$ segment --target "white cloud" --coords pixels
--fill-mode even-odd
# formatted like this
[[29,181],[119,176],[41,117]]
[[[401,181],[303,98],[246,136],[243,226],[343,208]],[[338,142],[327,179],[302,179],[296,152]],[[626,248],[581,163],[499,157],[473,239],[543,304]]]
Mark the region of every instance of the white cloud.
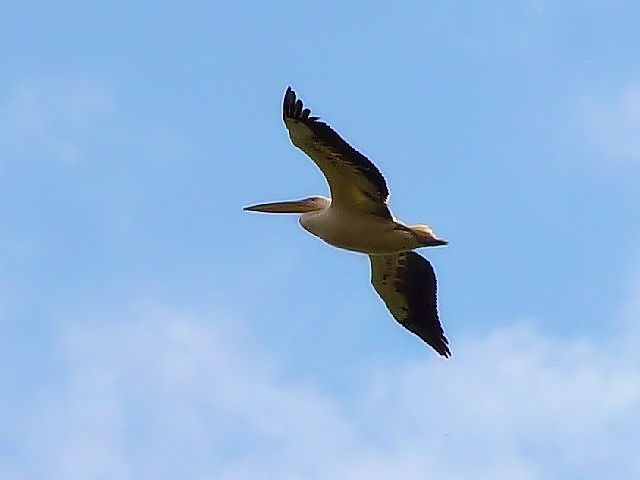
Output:
[[[189,151],[190,145],[184,135],[172,125],[147,119],[144,111],[118,111],[119,101],[106,81],[85,75],[49,75],[36,79],[22,80],[9,89],[0,99],[0,173],[8,162],[18,163],[53,162],[58,165],[71,166],[96,158],[104,158],[104,152],[115,152],[108,161],[113,164],[117,158],[126,158],[133,151],[141,151],[144,158],[153,158],[155,162],[184,155]],[[144,122],[138,119],[145,117]]]
[[631,447],[640,440],[640,366],[630,363],[615,349],[603,349],[589,341],[547,339],[527,326],[516,326],[480,339],[467,339],[458,347],[459,354],[450,362],[433,361],[398,364],[366,372],[354,397],[347,399],[310,387],[280,380],[277,367],[269,364],[268,356],[212,319],[197,319],[153,312],[109,326],[74,329],[60,348],[67,353],[68,368],[60,381],[49,385],[21,438],[12,439],[29,453],[31,466],[20,472],[19,478],[38,478],[40,473],[50,472],[49,478],[433,478],[600,478],[604,467],[626,479],[640,473],[640,464]]
[[613,95],[590,96],[583,99],[577,109],[577,118],[576,122],[589,143],[599,148],[606,156],[607,163],[619,163],[623,161],[640,161],[640,84],[632,83]]
[[24,462],[0,466],[1,478],[127,479],[200,478],[369,478],[533,479],[560,478],[636,478],[640,473],[640,361],[636,350],[638,330],[621,326],[617,333],[601,338],[555,338],[546,336],[525,321],[482,337],[459,339],[454,357],[446,362],[433,356],[381,366],[359,365],[349,394],[326,391],[322,386],[282,376],[284,369],[243,330],[245,324],[226,312],[213,317],[168,313],[160,309],[129,309],[104,321],[64,319],[56,347],[61,370],[41,386],[20,428],[9,431],[9,440]]
[[115,109],[114,101],[108,89],[97,81],[78,76],[51,77],[21,82],[8,91],[4,98],[0,99],[0,137],[3,147],[3,156],[21,160],[26,157],[39,156],[50,158],[65,164],[74,164],[80,160],[88,136],[95,136],[95,122],[102,118],[112,115]]

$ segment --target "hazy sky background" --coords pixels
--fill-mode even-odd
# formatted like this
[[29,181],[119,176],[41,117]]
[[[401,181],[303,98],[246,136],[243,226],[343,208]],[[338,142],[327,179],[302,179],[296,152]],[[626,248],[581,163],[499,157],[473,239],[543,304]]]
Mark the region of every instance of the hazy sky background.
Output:
[[[2,6],[0,40],[0,471],[1,479],[352,478],[463,479],[640,478],[640,46],[638,1],[584,2],[405,2],[383,7],[361,2],[137,2],[135,6],[83,4],[76,2],[12,2]],[[447,362],[394,322],[371,287],[367,257],[332,249],[300,229],[295,218],[243,213],[246,204],[328,193],[324,180],[310,160],[290,145],[281,117],[282,96],[288,84],[318,114],[379,166],[392,188],[391,209],[403,221],[429,224],[451,245],[422,252],[434,263],[439,280],[441,318],[454,355]]]

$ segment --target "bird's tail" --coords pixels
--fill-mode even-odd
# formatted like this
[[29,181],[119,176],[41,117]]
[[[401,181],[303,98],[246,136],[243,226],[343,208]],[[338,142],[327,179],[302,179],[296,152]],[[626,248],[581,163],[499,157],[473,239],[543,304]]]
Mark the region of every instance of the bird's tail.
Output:
[[414,225],[410,227],[412,231],[417,238],[420,243],[420,246],[438,246],[447,245],[448,241],[438,238],[437,236],[429,226],[425,225]]

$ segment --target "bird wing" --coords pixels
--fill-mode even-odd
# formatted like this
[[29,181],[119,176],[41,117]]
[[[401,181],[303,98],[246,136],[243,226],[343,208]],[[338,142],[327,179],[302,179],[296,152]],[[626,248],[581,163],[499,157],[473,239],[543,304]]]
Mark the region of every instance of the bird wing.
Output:
[[386,202],[390,195],[384,178],[375,165],[366,157],[352,147],[330,127],[316,117],[310,116],[310,110],[304,107],[302,101],[296,98],[295,92],[289,87],[285,93],[283,105],[283,118],[293,144],[307,154],[318,166],[326,178],[331,192],[332,204],[341,208],[373,213],[391,218]]
[[383,255],[370,255],[372,285],[396,320],[407,329],[419,337],[444,357],[450,357],[448,342],[438,318],[436,288],[436,277],[432,266],[430,262],[415,252],[402,252],[402,253]]

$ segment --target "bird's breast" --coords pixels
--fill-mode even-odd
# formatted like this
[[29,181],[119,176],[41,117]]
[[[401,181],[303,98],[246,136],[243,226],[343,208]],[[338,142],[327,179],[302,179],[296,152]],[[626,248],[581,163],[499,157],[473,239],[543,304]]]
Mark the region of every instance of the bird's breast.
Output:
[[417,247],[415,236],[405,229],[399,228],[399,224],[391,219],[358,212],[337,212],[329,209],[321,213],[307,214],[300,216],[300,223],[303,228],[312,234],[320,238],[329,244],[336,247],[368,254],[381,254],[410,250]]

